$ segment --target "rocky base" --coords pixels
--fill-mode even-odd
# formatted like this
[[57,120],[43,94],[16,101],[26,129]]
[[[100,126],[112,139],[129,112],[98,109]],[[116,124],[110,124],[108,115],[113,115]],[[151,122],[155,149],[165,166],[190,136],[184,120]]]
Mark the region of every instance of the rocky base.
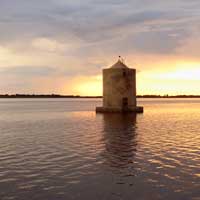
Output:
[[124,109],[120,108],[116,108],[102,107],[96,107],[96,112],[99,113],[143,113],[144,111],[143,107],[135,107]]

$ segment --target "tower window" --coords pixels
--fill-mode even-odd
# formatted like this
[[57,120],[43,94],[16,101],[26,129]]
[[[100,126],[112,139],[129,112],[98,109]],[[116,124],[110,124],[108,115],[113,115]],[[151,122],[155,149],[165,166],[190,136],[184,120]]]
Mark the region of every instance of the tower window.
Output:
[[122,99],[122,109],[125,110],[128,108],[128,99],[129,98],[125,97],[123,98]]
[[125,78],[126,74],[126,71],[123,71],[123,75]]

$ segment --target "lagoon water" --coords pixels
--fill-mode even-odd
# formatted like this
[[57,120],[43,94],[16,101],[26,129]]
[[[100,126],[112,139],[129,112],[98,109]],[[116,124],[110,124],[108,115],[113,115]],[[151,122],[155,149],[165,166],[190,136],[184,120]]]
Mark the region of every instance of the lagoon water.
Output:
[[139,104],[145,107],[145,113],[137,115],[131,114],[126,115],[118,114],[95,114],[95,107],[101,105],[101,99],[0,99],[0,200],[65,200],[78,199],[117,200],[123,199],[152,200],[165,199],[196,200],[200,199],[200,99],[139,99]]

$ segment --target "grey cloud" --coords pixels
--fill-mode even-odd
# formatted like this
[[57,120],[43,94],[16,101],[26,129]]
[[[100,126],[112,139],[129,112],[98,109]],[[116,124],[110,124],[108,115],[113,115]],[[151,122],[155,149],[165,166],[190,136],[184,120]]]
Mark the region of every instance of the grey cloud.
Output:
[[[145,51],[151,52],[149,45],[151,40],[155,41],[157,39],[153,52],[162,53],[167,52],[176,48],[180,40],[184,40],[187,35],[186,32],[190,31],[191,22],[191,18],[198,20],[200,17],[197,12],[193,12],[200,4],[195,0],[189,2],[185,0],[169,0],[164,2],[159,0],[129,0],[125,1],[119,0],[92,0],[81,1],[79,0],[72,1],[38,0],[33,1],[21,0],[12,1],[10,0],[0,0],[0,44],[6,45],[16,40],[22,41],[29,41],[33,38],[40,37],[48,37],[68,43],[73,37],[81,40],[80,49],[87,47],[91,48],[98,44],[99,48],[104,46],[106,42],[114,40],[115,44],[121,44],[121,36],[126,41],[130,39],[130,43],[135,43],[135,50]],[[167,32],[171,28],[175,33],[182,28],[184,34],[179,37],[177,42],[173,38],[169,38]],[[137,28],[141,29],[141,34],[134,32]],[[131,44],[126,47],[132,49]],[[144,34],[144,28],[147,28]],[[73,51],[78,53],[80,51]]]
[[[198,34],[193,36],[193,28],[198,33],[200,29],[200,13],[199,15],[200,4],[200,0],[169,0],[165,1],[157,0],[75,0],[0,0],[0,47],[7,48],[11,51],[13,55],[20,55],[18,59],[18,65],[21,57],[28,57],[29,66],[0,66],[0,75],[2,88],[11,88],[10,90],[14,91],[18,88],[31,88],[33,83],[37,83],[38,78],[47,78],[61,77],[68,78],[80,75],[95,75],[99,73],[101,68],[110,65],[108,58],[119,55],[156,54],[175,54],[177,48],[184,44],[184,41],[191,37],[198,37]],[[44,48],[40,49],[36,46],[32,47],[32,41],[38,38],[46,38],[50,41],[55,41],[67,48],[60,52],[56,48],[55,52],[46,53]],[[31,58],[48,60],[49,54],[55,62],[42,62],[44,66],[32,66]],[[61,62],[56,63],[59,58],[63,58]],[[62,62],[66,57],[66,65]],[[193,55],[198,55],[198,53],[192,52]],[[198,52],[198,43],[196,48]],[[74,59],[76,62],[70,62]],[[71,63],[70,67],[67,63]]]
[[[187,33],[184,33],[184,30],[178,30],[174,31],[157,31],[145,32],[137,34],[131,41],[131,39],[127,40],[127,46],[130,45],[137,51],[142,52],[160,54],[170,54],[175,53],[176,47],[179,46],[180,43]],[[127,48],[130,49],[131,49],[131,47]]]
[[[65,66],[53,67],[43,66],[26,66],[0,67],[0,77],[9,76],[17,77],[18,78],[22,77],[25,79],[29,78],[48,77],[67,77],[81,75],[94,75],[98,74],[99,70],[102,66],[106,66],[104,62],[95,62],[89,61],[91,62],[84,62],[84,65],[88,67],[87,68],[83,68],[79,66],[75,67]],[[69,69],[70,67],[70,71]]]
[[0,67],[0,75],[2,76],[6,75],[19,76],[25,77],[46,76],[51,75],[56,73],[56,68],[50,67],[46,67],[30,66],[16,66],[12,67]]

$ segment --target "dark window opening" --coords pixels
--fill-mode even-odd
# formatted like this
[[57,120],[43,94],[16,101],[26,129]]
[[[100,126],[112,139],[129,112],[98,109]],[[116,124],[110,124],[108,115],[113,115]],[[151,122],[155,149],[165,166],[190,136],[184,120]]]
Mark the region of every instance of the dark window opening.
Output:
[[123,110],[126,110],[128,107],[128,98],[126,97],[122,99],[122,106]]
[[125,78],[126,74],[126,71],[123,71],[123,75]]

